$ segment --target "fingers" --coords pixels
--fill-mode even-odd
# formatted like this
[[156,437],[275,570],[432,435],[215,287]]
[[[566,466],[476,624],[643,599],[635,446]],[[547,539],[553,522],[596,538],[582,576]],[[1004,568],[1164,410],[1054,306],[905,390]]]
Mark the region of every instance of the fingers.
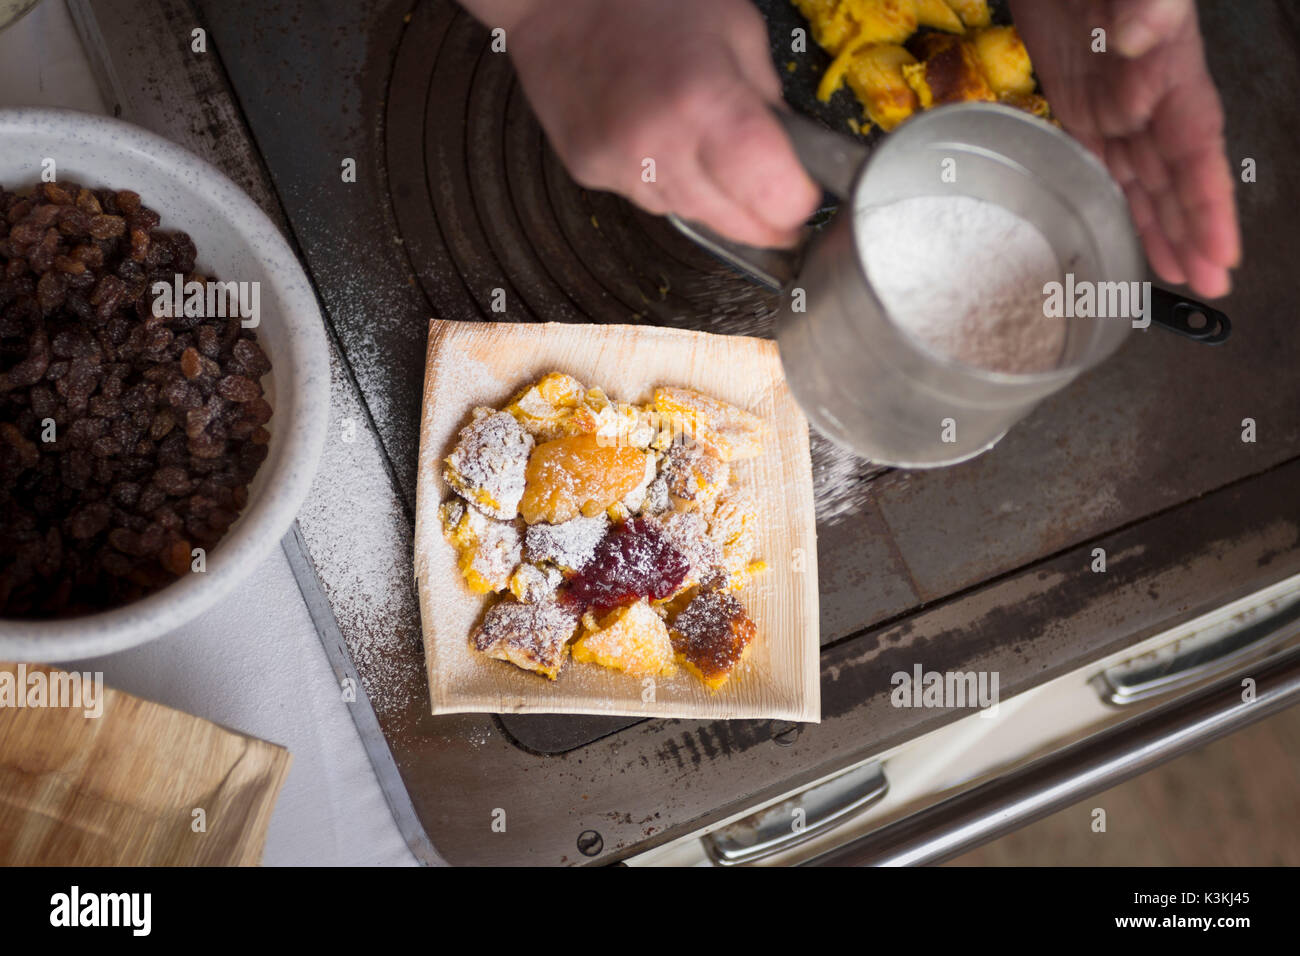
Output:
[[1161,229],[1151,201],[1141,183],[1134,180],[1124,187],[1134,224],[1142,241],[1150,266],[1161,279],[1172,284],[1182,284],[1187,281],[1187,275],[1182,266],[1179,257]]
[[773,64],[766,21],[760,16],[755,15],[736,25],[731,34],[731,39],[736,55],[736,64],[742,77],[752,85],[768,103],[777,104],[783,101],[782,83]]
[[765,24],[754,10],[742,7],[751,16],[731,18],[725,31],[701,29],[689,35],[689,44],[632,65],[603,89],[583,95],[593,103],[586,111],[560,107],[576,98],[574,91],[547,99],[538,77],[568,75],[548,67],[524,76],[542,91],[529,89],[552,144],[576,180],[589,188],[617,191],[653,214],[673,213],[706,226],[731,239],[757,246],[787,246],[798,239],[798,230],[817,207],[822,194],[805,173],[769,104],[780,101],[780,82],[771,63]]
[[1225,266],[1237,265],[1241,255],[1233,177],[1227,159],[1223,133],[1223,117],[1219,97],[1207,77],[1163,101],[1153,121],[1151,141],[1159,143],[1172,179],[1172,187],[1188,220],[1191,246],[1209,261]]
[[1171,161],[1162,154],[1153,136],[1143,135],[1106,142],[1105,158],[1112,174],[1123,188],[1151,266],[1164,281],[1189,284],[1200,294],[1211,297],[1225,295],[1230,287],[1229,269],[1240,260],[1240,243],[1232,184],[1221,144],[1203,144],[1197,152]]
[[1166,39],[1174,35],[1194,11],[1192,0],[1113,0],[1113,34],[1114,46],[1122,55],[1131,59],[1143,56]]
[[1189,225],[1189,244],[1199,254],[1211,262],[1231,267],[1240,263],[1241,244],[1232,178],[1222,149],[1214,149],[1185,160],[1177,170],[1175,187],[1181,206],[1185,209]]
[[1231,290],[1231,280],[1229,270],[1222,265],[1207,260],[1194,250],[1187,248],[1180,250],[1187,283],[1196,293],[1204,297],[1213,299],[1227,295]]
[[[742,225],[742,217],[734,216],[735,225],[749,236],[766,235],[765,244],[790,244],[797,236],[799,228],[818,206],[821,194],[799,162],[786,135],[766,104],[750,91],[742,89],[724,111],[725,120],[705,130],[699,145],[698,163],[716,192],[744,214],[750,224]],[[710,222],[716,229],[744,242],[753,242],[740,233]]]
[[1152,197],[1140,181],[1134,180],[1124,187],[1135,225],[1139,233],[1151,268],[1164,281],[1175,284],[1188,284],[1197,294],[1210,298],[1216,298],[1227,294],[1232,287],[1227,263],[1205,257],[1194,244],[1189,233],[1183,240],[1173,240],[1168,234],[1158,211],[1159,204],[1165,200],[1165,196]]
[[664,188],[667,208],[684,218],[707,226],[727,238],[758,247],[784,247],[792,245],[798,238],[797,228],[779,228],[754,214],[745,204],[738,202],[719,187],[714,180],[712,174],[697,163],[690,173],[672,186]]

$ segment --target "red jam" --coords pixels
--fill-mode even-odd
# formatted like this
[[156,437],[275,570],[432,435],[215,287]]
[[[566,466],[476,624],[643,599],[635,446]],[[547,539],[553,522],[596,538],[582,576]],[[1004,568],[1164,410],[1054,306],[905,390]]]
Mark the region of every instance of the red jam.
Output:
[[670,543],[658,525],[643,518],[634,518],[611,530],[597,547],[592,558],[579,573],[570,580],[564,594],[565,600],[599,612],[634,603],[643,598],[661,600],[671,596],[679,589],[689,570],[689,560]]

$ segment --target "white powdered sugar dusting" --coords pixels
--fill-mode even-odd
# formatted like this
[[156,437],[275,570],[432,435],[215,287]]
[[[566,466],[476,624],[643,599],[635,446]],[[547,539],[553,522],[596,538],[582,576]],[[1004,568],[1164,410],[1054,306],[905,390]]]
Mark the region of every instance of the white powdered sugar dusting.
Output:
[[555,524],[539,523],[528,527],[525,533],[525,544],[528,560],[535,562],[550,562],[563,569],[573,572],[581,571],[591,559],[598,545],[608,530],[609,522],[605,514],[600,514],[592,517],[578,516],[566,522]]
[[1047,239],[1030,223],[997,204],[963,196],[921,196],[863,210],[860,214],[861,256],[872,285],[896,324],[921,344],[940,355],[978,368],[1007,373],[1028,373],[1048,370],[1059,365],[1066,341],[1065,318],[1044,316],[1044,284],[1060,280],[1060,265]]

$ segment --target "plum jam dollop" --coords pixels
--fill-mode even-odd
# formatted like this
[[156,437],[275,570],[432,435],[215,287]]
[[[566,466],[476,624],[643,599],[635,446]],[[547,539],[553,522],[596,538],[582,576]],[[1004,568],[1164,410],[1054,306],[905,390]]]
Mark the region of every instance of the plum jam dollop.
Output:
[[568,583],[562,594],[562,600],[600,612],[633,603],[641,599],[662,600],[677,592],[689,571],[689,561],[668,539],[657,524],[644,518],[634,518],[614,527],[598,545],[592,558]]

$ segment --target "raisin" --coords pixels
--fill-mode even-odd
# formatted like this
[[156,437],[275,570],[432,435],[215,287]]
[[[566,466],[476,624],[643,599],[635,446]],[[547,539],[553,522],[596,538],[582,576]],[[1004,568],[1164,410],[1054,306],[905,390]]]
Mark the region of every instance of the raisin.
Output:
[[66,530],[70,537],[77,539],[85,539],[93,537],[105,529],[111,516],[111,507],[105,502],[93,502],[75,511],[69,518]]
[[130,576],[136,566],[136,562],[119,551],[107,550],[100,558],[100,563],[105,572],[117,578],[125,578]]
[[90,234],[91,216],[84,211],[77,209],[69,209],[67,213],[60,218],[59,225],[59,230],[62,234],[71,238],[84,238]]
[[98,458],[106,458],[115,456],[121,453],[122,449],[122,445],[120,441],[112,435],[104,435],[94,440],[91,446],[92,454]]
[[261,397],[262,389],[254,380],[240,375],[229,375],[219,380],[217,384],[217,392],[221,397],[233,402],[240,403],[250,402]]
[[220,399],[210,400],[201,407],[187,411],[185,419],[185,432],[188,438],[195,438],[204,432],[213,421],[220,410]]
[[119,527],[111,530],[108,535],[109,544],[114,548],[127,555],[141,555],[139,535],[126,528]]
[[80,262],[87,268],[96,269],[104,266],[104,254],[98,246],[92,243],[77,245],[69,252],[68,257],[74,261]]
[[166,493],[155,485],[151,485],[142,491],[137,506],[137,511],[153,516],[165,502]]
[[59,233],[52,228],[45,231],[44,235],[40,241],[28,254],[27,259],[31,271],[40,274],[49,271],[53,266],[54,256],[58,254],[60,243]]
[[217,359],[220,355],[220,343],[217,330],[210,325],[199,326],[197,332],[198,350],[209,359]]
[[150,522],[144,529],[139,532],[139,546],[142,554],[157,555],[166,544],[166,532],[160,524]]
[[62,305],[67,295],[68,283],[64,273],[57,271],[48,271],[42,276],[37,285],[37,301],[43,313],[48,314]]
[[183,378],[179,378],[162,389],[161,398],[175,408],[183,410],[196,409],[203,405],[203,400],[200,391],[194,386],[186,382]]
[[110,496],[112,500],[124,508],[131,508],[138,502],[141,492],[140,485],[134,482],[122,481],[114,485],[110,491]]
[[[190,439],[187,446],[190,453],[199,459],[214,459],[222,456],[225,451],[225,440],[209,431],[205,431],[195,437]],[[240,448],[241,453],[248,449],[258,447],[250,445],[245,445]]]
[[76,204],[77,209],[88,214],[100,214],[103,210],[98,200],[92,192],[88,189],[83,188],[77,193]]
[[97,239],[107,239],[123,235],[126,230],[126,221],[120,217],[100,214],[90,218],[88,230],[90,235]]
[[185,470],[179,467],[165,467],[158,469],[153,478],[154,484],[163,490],[168,496],[177,497],[190,493],[192,483],[186,474]]
[[172,411],[167,408],[161,408],[154,415],[149,428],[149,436],[151,440],[158,441],[167,436],[176,425],[176,420]]
[[55,182],[47,182],[42,185],[42,190],[45,196],[49,201],[58,205],[71,205],[74,201],[73,196],[59,184]]
[[259,377],[269,372],[272,366],[269,360],[258,344],[251,340],[241,338],[234,343],[233,354],[247,371],[250,376]]
[[198,377],[202,370],[201,356],[195,348],[191,347],[185,349],[180,358],[180,364],[183,375],[187,378],[191,380]]
[[179,577],[190,571],[191,551],[189,542],[182,539],[174,542],[165,549],[160,557],[160,563],[172,574]]
[[26,246],[34,244],[40,240],[45,230],[43,226],[35,222],[27,221],[17,225],[10,231],[9,238],[12,244]]
[[141,199],[138,193],[130,190],[118,190],[113,197],[118,211],[122,213],[129,214],[141,209]]
[[271,419],[272,411],[270,404],[263,398],[259,398],[245,404],[244,407],[246,417],[258,425],[264,425]]

